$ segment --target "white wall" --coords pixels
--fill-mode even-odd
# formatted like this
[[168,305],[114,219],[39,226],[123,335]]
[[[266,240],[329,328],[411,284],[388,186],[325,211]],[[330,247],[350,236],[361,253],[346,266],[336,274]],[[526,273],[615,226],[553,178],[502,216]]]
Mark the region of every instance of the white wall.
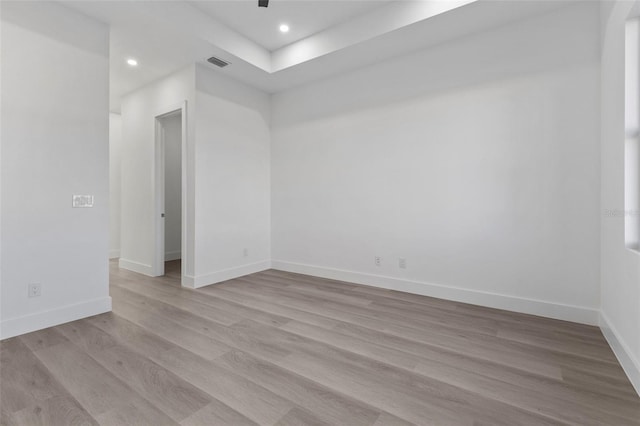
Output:
[[[121,198],[121,249],[120,266],[152,276],[155,252],[154,163],[156,117],[180,107],[183,102],[187,100],[187,169],[193,170],[193,160],[195,141],[194,109],[195,71],[191,66],[132,93],[122,99],[121,108],[123,132],[123,140],[121,170],[122,187]],[[193,221],[191,218],[187,232],[187,254],[183,253],[183,272],[187,275],[192,275],[194,270],[192,253],[194,237]],[[193,216],[193,193],[187,193],[187,211]],[[193,189],[193,179],[189,182]]]
[[109,116],[109,212],[109,258],[118,258],[120,255],[120,213],[121,181],[120,168],[122,144],[122,127],[120,114],[110,113]]
[[[108,27],[53,2],[1,2],[1,74],[2,206],[1,217],[2,253],[1,320],[0,335],[4,338],[111,310],[108,283],[109,170],[108,119]],[[73,194],[91,194],[95,196],[95,207],[91,209],[73,209],[71,203]],[[41,297],[28,298],[28,283],[41,283]]]
[[[582,322],[596,323],[599,304],[599,109],[598,4],[589,2],[466,38],[273,96],[272,171],[273,263],[275,267]],[[398,268],[398,258],[406,258],[407,269]],[[374,256],[382,256],[382,267],[374,266]]]
[[601,192],[601,275],[602,307],[601,328],[636,389],[640,394],[640,253],[625,248],[624,214],[603,214],[607,212],[624,212],[624,146],[625,140],[624,81],[625,23],[634,2],[622,1],[608,1],[602,3],[601,17],[602,27],[601,38]]
[[182,147],[182,117],[180,113],[161,118],[161,122],[164,130],[165,178],[165,260],[175,260],[181,258],[181,238],[182,222],[181,218],[182,202],[182,157],[181,153]]
[[268,268],[270,257],[270,133],[269,96],[261,91],[251,88],[199,65],[196,69],[196,219],[196,274],[194,278],[194,286],[206,285]]
[[154,118],[182,99],[187,99],[188,144],[187,149],[188,249],[193,255],[182,254],[185,285],[197,287],[268,268],[270,257],[270,171],[269,95],[241,84],[198,65],[182,71],[128,95],[122,102],[123,135],[122,166],[122,234],[120,266],[151,275],[154,252],[153,200]]

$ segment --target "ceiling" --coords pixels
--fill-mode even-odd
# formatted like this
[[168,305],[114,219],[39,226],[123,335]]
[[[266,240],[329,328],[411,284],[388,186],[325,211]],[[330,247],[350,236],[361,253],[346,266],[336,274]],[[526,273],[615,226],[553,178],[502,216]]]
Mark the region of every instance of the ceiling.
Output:
[[[532,15],[539,14],[570,4],[573,0],[511,0],[507,1],[485,0],[338,0],[271,0],[268,8],[258,8],[257,0],[213,1],[145,0],[112,1],[58,0],[66,5],[110,25],[110,99],[112,111],[119,111],[120,100],[123,95],[194,63],[206,64],[213,70],[268,92],[273,93],[392,58]],[[221,70],[205,61],[213,55],[232,63]],[[292,28],[288,34],[281,34],[277,27],[285,22]],[[134,68],[126,64],[127,58],[135,58],[139,65]]]
[[[289,0],[272,0],[268,8],[257,7],[257,0],[236,0],[234,1],[191,1],[193,5],[207,15],[220,21],[266,49],[272,51],[338,24],[342,23],[390,2],[392,0],[375,0],[371,1],[353,0],[326,0],[322,1],[302,0],[293,1]],[[284,35],[278,29],[284,22],[290,26],[290,31]]]

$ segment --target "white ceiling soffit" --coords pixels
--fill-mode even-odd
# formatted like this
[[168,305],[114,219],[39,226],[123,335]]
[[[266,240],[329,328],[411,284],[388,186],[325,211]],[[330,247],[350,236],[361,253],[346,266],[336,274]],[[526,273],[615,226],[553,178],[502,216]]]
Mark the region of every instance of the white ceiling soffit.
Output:
[[368,13],[310,36],[274,51],[271,57],[271,71],[276,72],[316,58],[383,35],[412,24],[416,23],[476,1],[478,0],[438,0],[436,1],[397,1],[376,9]]
[[[378,62],[387,60],[457,38],[530,16],[547,12],[567,5],[576,0],[401,0],[393,1],[381,0],[366,7],[362,5],[341,8],[335,1],[329,6],[317,1],[295,0],[297,11],[310,9],[302,15],[310,23],[315,15],[323,15],[321,26],[332,25],[306,37],[304,32],[292,35],[294,41],[271,51],[267,48],[281,45],[279,39],[273,38],[262,44],[253,39],[256,35],[247,31],[240,12],[220,13],[220,20],[213,16],[215,10],[231,2],[223,1],[213,7],[205,2],[128,0],[124,1],[61,0],[64,4],[111,26],[110,72],[112,110],[117,111],[121,96],[193,63],[205,64],[211,69],[268,92],[273,93]],[[205,62],[210,56],[216,56],[232,64],[224,68],[218,68]],[[140,65],[134,70],[125,64],[126,57],[135,57]],[[264,26],[269,27],[279,20],[272,17]],[[251,0],[252,7],[258,9],[256,0]],[[280,0],[271,0],[270,8]],[[340,0],[345,4],[358,0]],[[275,33],[277,28],[267,28]]]
[[269,92],[274,93],[366,66],[386,61],[424,49],[526,18],[546,13],[573,4],[575,0],[558,1],[548,0],[479,0],[467,5],[416,23],[344,48],[272,74],[269,83]]

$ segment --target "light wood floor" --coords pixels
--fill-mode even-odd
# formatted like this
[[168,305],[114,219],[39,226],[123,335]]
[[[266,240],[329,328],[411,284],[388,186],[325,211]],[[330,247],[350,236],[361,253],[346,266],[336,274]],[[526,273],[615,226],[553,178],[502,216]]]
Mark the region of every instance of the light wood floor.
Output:
[[166,277],[154,279],[119,269],[111,263],[112,312],[2,341],[0,347],[1,424],[26,425],[178,425],[505,425],[640,425],[640,401],[597,328],[271,270],[197,290],[181,289],[178,284],[179,264],[169,264]]

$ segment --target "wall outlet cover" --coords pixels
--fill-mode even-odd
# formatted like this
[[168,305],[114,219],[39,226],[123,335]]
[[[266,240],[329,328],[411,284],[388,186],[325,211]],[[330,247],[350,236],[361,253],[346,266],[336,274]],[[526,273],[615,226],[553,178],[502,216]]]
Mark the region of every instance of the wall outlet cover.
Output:
[[39,283],[30,283],[28,286],[28,295],[30,298],[35,297],[39,297],[41,294],[41,284]]

